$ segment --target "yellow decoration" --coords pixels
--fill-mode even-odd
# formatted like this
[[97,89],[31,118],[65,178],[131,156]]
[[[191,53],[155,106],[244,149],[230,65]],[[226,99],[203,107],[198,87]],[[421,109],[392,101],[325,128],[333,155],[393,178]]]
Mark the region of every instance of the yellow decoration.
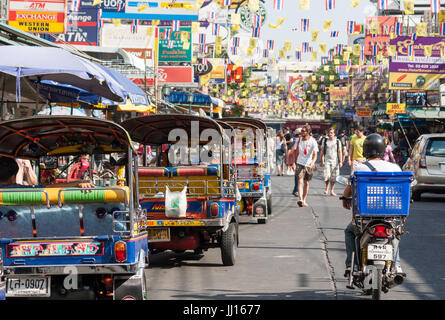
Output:
[[152,20],[152,26],[158,26],[160,24],[160,20]]
[[414,13],[414,0],[404,0],[403,2],[404,6],[405,14],[408,15],[413,15]]
[[419,22],[416,27],[416,32],[417,36],[421,37],[425,37],[427,33],[427,26],[426,22]]
[[326,44],[324,43],[320,43],[319,46],[319,50],[321,54],[322,52],[322,54],[326,53]]
[[351,9],[357,7],[360,3],[361,0],[351,0]]
[[359,44],[355,44],[353,47],[353,54],[356,56],[360,56],[361,52],[361,45]]
[[199,33],[200,23],[201,22],[193,21],[191,25],[191,32],[194,34]]
[[300,10],[310,10],[310,0],[300,0]]
[[283,17],[279,17],[277,21],[277,24],[275,25],[271,24],[267,25],[271,28],[278,29],[285,20],[285,18]]
[[258,11],[259,9],[259,0],[248,0],[248,9],[251,11]]
[[151,26],[148,26],[147,28],[146,35],[149,36],[153,36],[154,30],[155,29]]
[[323,31],[325,32],[329,30],[332,23],[332,20],[324,20],[323,27]]
[[432,54],[432,45],[425,45],[424,48],[424,54],[426,57],[430,57]]
[[92,6],[99,5],[104,2],[101,0],[94,0],[92,4]]
[[314,50],[311,54],[311,61],[315,61],[317,58],[317,52],[315,51]]
[[140,12],[148,8],[148,6],[144,5],[142,6],[139,8],[138,7],[138,12]]
[[112,21],[113,25],[117,27],[121,25],[121,20],[119,19],[112,19]]
[[237,13],[235,13],[231,15],[231,24],[234,25],[239,25],[241,21],[241,15]]
[[318,41],[319,31],[320,30],[313,30],[312,33],[312,42],[316,42]]

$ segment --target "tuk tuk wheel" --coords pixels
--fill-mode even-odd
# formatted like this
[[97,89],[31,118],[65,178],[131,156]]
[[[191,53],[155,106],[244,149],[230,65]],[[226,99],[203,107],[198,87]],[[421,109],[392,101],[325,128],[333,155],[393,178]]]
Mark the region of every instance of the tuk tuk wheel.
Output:
[[235,223],[230,223],[228,229],[222,234],[221,241],[221,253],[222,261],[224,266],[231,266],[235,264],[236,257],[237,243],[237,236]]
[[267,223],[267,219],[258,219],[258,224],[266,224]]

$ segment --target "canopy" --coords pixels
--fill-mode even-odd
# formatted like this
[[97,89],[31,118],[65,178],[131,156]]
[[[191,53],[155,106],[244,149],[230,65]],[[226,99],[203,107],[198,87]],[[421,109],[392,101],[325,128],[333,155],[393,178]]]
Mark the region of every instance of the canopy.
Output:
[[268,128],[266,124],[266,123],[261,120],[252,118],[237,118],[233,117],[235,118],[223,118],[219,120],[226,122],[235,128],[246,127],[256,128],[264,130],[266,132]]
[[56,106],[54,107],[46,108],[38,113],[38,115],[66,115],[83,116],[87,116],[84,110],[76,108],[72,108],[61,106]]
[[17,101],[21,101],[20,77],[26,77],[31,80],[50,80],[64,84],[68,84],[113,101],[122,102],[125,97],[125,91],[118,81],[97,64],[72,54],[62,49],[49,47],[7,46],[0,46],[0,72],[17,77],[16,84]]
[[12,120],[0,122],[0,155],[17,158],[32,159],[37,159],[42,156],[53,155],[66,155],[120,152],[127,152],[130,145],[133,149],[131,140],[126,131],[119,125],[111,121],[95,119],[90,117],[72,116],[38,116],[30,118]]
[[206,129],[215,129],[223,137],[223,131],[220,125],[215,120],[202,117],[183,114],[154,114],[156,115],[151,115],[133,118],[122,122],[122,126],[126,129],[134,141],[146,145],[158,145],[170,143],[169,138],[170,132],[175,129],[181,129],[185,130],[190,140],[192,137],[192,124],[194,121],[197,126],[199,135]]

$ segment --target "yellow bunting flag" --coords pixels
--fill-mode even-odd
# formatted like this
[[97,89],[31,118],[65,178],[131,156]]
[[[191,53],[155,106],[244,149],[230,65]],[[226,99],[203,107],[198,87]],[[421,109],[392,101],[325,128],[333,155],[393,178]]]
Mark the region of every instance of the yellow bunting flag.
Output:
[[201,23],[197,21],[193,21],[191,25],[191,32],[194,34],[199,33],[200,24]]
[[414,0],[404,0],[403,2],[404,6],[405,14],[408,15],[413,15],[414,13]]
[[425,22],[418,22],[416,28],[416,35],[421,37],[425,37],[427,32],[427,23]]
[[370,34],[378,34],[379,32],[379,24],[378,20],[372,20],[369,25],[369,30]]
[[158,26],[160,24],[160,20],[152,20],[152,26]]
[[324,70],[325,72],[329,72],[330,68],[330,67],[326,65],[325,67],[324,65]]
[[284,44],[284,49],[286,52],[291,50],[292,44],[290,41],[285,41]]
[[240,25],[233,25],[231,28],[232,33],[233,33],[237,32],[240,28]]
[[319,49],[320,53],[325,54],[326,52],[326,43],[320,43],[319,45]]
[[144,5],[138,8],[138,12],[140,12],[148,8],[148,6]]
[[344,52],[343,55],[343,60],[346,61],[350,59],[350,52]]
[[394,57],[396,53],[396,45],[392,45],[388,46],[388,56]]
[[360,56],[361,52],[361,45],[359,44],[355,44],[353,47],[353,54],[356,56]]
[[311,54],[311,61],[315,61],[317,58],[317,52],[315,51],[314,50]]
[[154,30],[154,29],[152,26],[148,26],[146,31],[146,35],[149,36],[153,36]]
[[182,46],[183,50],[188,50],[190,47],[190,42],[183,42],[183,48]]
[[300,0],[300,10],[310,10],[310,0]]
[[275,25],[271,24],[267,25],[271,28],[278,29],[285,20],[285,18],[283,17],[279,17],[277,21],[277,24]]
[[248,0],[248,9],[251,11],[258,11],[259,9],[259,0]]
[[316,42],[318,41],[319,31],[320,30],[313,30],[312,33],[312,42]]
[[99,5],[104,2],[101,0],[94,0],[92,4],[92,6]]
[[231,24],[234,25],[239,25],[241,21],[241,15],[237,13],[236,15],[235,13],[231,15]]
[[121,25],[121,20],[119,19],[112,19],[112,21],[113,25],[117,27]]
[[332,23],[332,20],[324,20],[323,27],[323,31],[325,32],[329,30]]
[[250,38],[249,41],[249,48],[253,49],[254,48],[257,46],[257,39],[255,38]]
[[360,4],[360,0],[351,0],[351,8],[355,8],[356,7]]

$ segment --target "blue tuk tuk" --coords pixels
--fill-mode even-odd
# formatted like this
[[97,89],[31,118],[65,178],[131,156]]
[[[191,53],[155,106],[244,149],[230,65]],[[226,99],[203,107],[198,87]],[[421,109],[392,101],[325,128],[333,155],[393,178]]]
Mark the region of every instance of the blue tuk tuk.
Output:
[[265,123],[259,119],[247,118],[224,118],[220,120],[225,122],[235,129],[234,133],[235,139],[234,148],[235,152],[233,162],[235,173],[237,186],[242,198],[238,203],[240,210],[240,218],[247,217],[240,221],[256,221],[260,224],[267,224],[268,216],[272,214],[272,200],[271,167],[270,158],[271,149],[269,146],[274,139],[269,139],[271,132]]
[[[3,263],[0,268],[6,283],[6,298],[55,299],[106,299],[125,300],[146,298],[146,278],[144,270],[148,261],[147,233],[145,229],[145,214],[138,202],[137,161],[136,153],[127,132],[119,125],[110,121],[78,116],[39,116],[30,118],[0,122],[0,156],[9,158],[30,160],[38,170],[37,176],[41,182],[45,179],[45,185],[29,186],[16,184],[0,186],[0,256]],[[82,159],[88,159],[89,165],[83,175],[69,178],[68,172]],[[112,164],[105,169],[103,165],[106,160]]]

